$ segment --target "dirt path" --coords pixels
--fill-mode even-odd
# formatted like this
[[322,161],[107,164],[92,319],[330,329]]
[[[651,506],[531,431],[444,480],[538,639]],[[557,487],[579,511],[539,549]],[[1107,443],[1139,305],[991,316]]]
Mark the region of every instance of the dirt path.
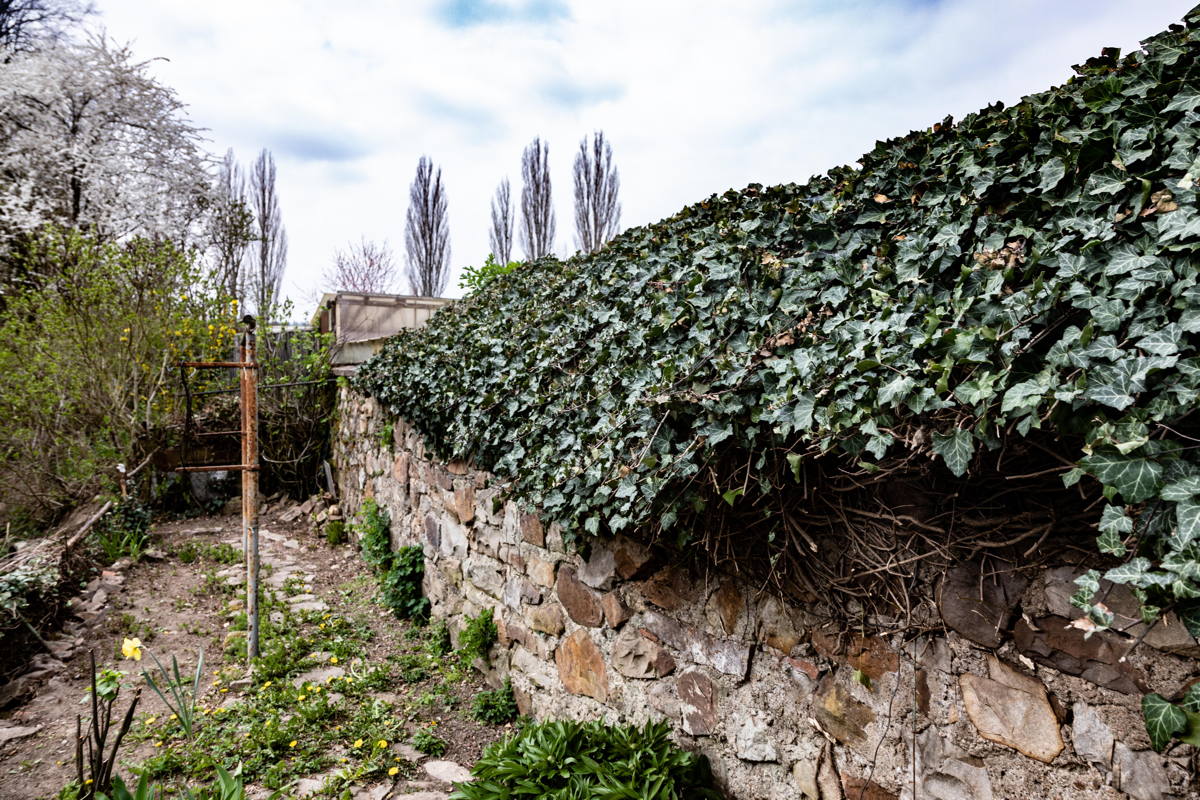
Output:
[[[76,615],[50,643],[57,656],[37,654],[36,696],[0,719],[0,799],[53,798],[74,775],[74,730],[89,681],[88,650],[95,651],[97,664],[127,671],[119,708],[123,712],[135,686],[145,685],[139,670],[154,667],[148,656],[138,663],[120,657],[124,638],[139,637],[145,650],[169,666],[172,654],[189,675],[202,648],[205,662],[194,740],[189,740],[158,696],[144,688],[134,723],[123,747],[119,773],[132,777],[134,766],[147,768],[153,779],[169,785],[211,785],[212,762],[245,768],[250,797],[283,787],[285,797],[344,796],[374,800],[406,795],[412,800],[438,800],[477,758],[484,745],[502,735],[508,726],[480,723],[471,717],[471,699],[484,688],[477,674],[447,654],[444,628],[411,626],[374,602],[376,582],[352,545],[332,546],[317,538],[306,521],[287,506],[269,508],[262,523],[262,564],[268,599],[264,602],[263,667],[248,679],[244,666],[240,516],[210,517],[155,525],[149,557],[102,572],[84,590]],[[411,747],[413,734],[435,757],[427,756]]]

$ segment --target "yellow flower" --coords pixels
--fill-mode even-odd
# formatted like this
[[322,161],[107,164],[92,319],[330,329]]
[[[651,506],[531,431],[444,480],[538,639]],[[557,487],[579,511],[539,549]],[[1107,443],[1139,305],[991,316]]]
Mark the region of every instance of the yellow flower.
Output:
[[154,747],[161,747],[163,746],[163,742],[161,741],[157,741],[154,743]]
[[330,657],[330,663],[337,664],[338,662],[338,657],[335,655]]
[[322,687],[318,686],[314,686],[311,691],[314,693],[318,693],[322,691]]
[[296,747],[297,743],[297,740],[293,740],[289,743],[289,747],[292,748]]
[[89,785],[93,783],[94,781],[93,779],[89,778],[84,781],[84,785]]
[[272,681],[268,681],[263,684],[261,688],[263,689],[267,689],[268,688],[272,685]]
[[357,740],[356,740],[354,744],[353,745],[354,748],[358,748],[362,746],[364,742],[361,738]]
[[398,767],[392,766],[388,771],[388,776],[395,776],[399,771]]
[[178,719],[177,714],[173,713],[172,713],[169,718],[169,719],[173,720],[177,720]]
[[306,699],[307,695],[303,694],[301,694],[297,696],[297,701],[302,702]]
[[141,644],[140,639],[136,638],[125,638],[122,645],[122,654],[124,658],[140,661],[142,657]]
[[388,744],[386,740],[385,740],[380,739],[376,744],[377,747],[383,749],[381,748],[386,748]]
[[144,720],[144,725],[149,725],[153,724],[156,720],[156,716],[150,716]]

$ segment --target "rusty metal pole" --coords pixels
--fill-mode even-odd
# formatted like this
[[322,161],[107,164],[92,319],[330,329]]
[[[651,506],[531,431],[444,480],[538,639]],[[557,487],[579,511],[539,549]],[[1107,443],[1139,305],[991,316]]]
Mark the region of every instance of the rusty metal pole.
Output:
[[255,318],[248,314],[242,321],[246,324],[241,355],[242,442],[242,491],[243,537],[247,576],[247,600],[246,605],[248,624],[247,651],[248,659],[253,660],[259,656],[259,471],[257,394],[258,374],[255,341]]

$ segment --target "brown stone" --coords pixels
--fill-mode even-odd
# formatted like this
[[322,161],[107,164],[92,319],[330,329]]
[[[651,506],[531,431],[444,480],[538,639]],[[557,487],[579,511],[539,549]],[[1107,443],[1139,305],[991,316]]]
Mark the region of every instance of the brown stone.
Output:
[[854,698],[839,684],[835,681],[833,675],[827,675],[818,686],[813,709],[815,717],[825,731],[843,744],[854,746],[866,741],[866,729],[875,719],[875,714],[868,706]]
[[625,604],[618,591],[614,590],[606,593],[600,598],[606,623],[610,628],[617,629],[632,617],[633,611]]
[[440,529],[437,518],[432,514],[427,514],[424,519],[424,528],[426,540],[430,546],[436,549],[440,547]]
[[548,603],[528,608],[525,612],[525,617],[529,624],[534,630],[554,636],[560,635],[564,629],[565,625],[560,607],[554,604]]
[[914,672],[915,680],[915,692],[918,710],[924,715],[928,716],[930,712],[930,708],[931,692],[929,684],[927,671],[918,667]]
[[731,634],[735,632],[739,618],[745,613],[745,602],[740,591],[732,581],[724,581],[710,599],[709,607],[716,615],[725,634]]
[[638,679],[661,678],[675,669],[675,661],[662,647],[642,636],[632,628],[628,628],[618,636],[613,643],[611,662],[618,672],[627,677]]
[[1115,633],[1097,632],[1085,639],[1083,630],[1070,626],[1070,619],[1053,615],[1032,619],[1032,625],[1024,618],[1018,620],[1013,631],[1013,640],[1019,651],[1036,662],[1067,674],[1077,676],[1103,687],[1128,694],[1141,694],[1148,690],[1143,677],[1130,663],[1120,661],[1120,656],[1127,647]]
[[676,684],[676,689],[680,704],[683,728],[686,733],[693,736],[711,735],[717,728],[716,697],[716,690],[711,680],[701,672],[694,669],[680,674]]
[[896,672],[899,668],[899,660],[898,655],[882,638],[856,636],[852,641],[848,649],[847,662],[854,668],[861,671],[873,680],[879,680],[886,672]]
[[464,485],[460,484],[454,488],[453,510],[461,524],[467,524],[473,521],[475,514],[475,491],[473,486],[469,484]]
[[409,463],[410,457],[406,450],[396,456],[393,466],[393,479],[401,483],[407,483],[408,479]]
[[537,650],[535,638],[530,631],[518,623],[503,616],[499,616],[497,620],[497,628],[498,640],[503,647],[508,647],[513,644],[520,644],[533,652]]
[[751,648],[748,644],[732,639],[720,639],[651,611],[646,611],[645,616],[645,628],[671,647],[689,656],[695,663],[711,667],[723,673],[742,679],[748,671]]
[[546,560],[534,555],[530,555],[526,565],[527,574],[534,583],[544,587],[550,587],[555,585],[557,562]]
[[561,681],[565,689],[573,694],[590,696],[601,702],[605,702],[608,696],[609,688],[606,670],[602,653],[585,630],[578,629],[561,641],[555,652],[555,660]]
[[564,565],[558,572],[556,587],[558,598],[570,617],[578,624],[590,627],[600,627],[603,623],[603,611],[598,594],[578,580],[574,568]]
[[784,659],[785,663],[794,670],[805,675],[812,680],[816,680],[819,676],[819,670],[817,666],[811,662],[806,660],[789,657]]
[[540,547],[545,547],[545,532],[540,518],[536,514],[521,513],[520,518],[520,529],[523,540],[528,543]]
[[957,566],[948,573],[939,588],[937,600],[940,614],[948,626],[968,639],[989,648],[1000,646],[1009,619],[1028,583],[1026,579],[1010,571],[985,575],[977,564],[968,563]]
[[532,703],[528,693],[516,685],[511,686],[514,699],[520,714],[527,717],[533,713]]
[[669,565],[641,583],[640,587],[643,595],[648,601],[665,610],[677,610],[686,604],[694,593],[694,585],[683,569]]
[[469,465],[464,461],[457,461],[450,461],[446,466],[446,470],[451,474],[460,476],[465,475],[469,472]]
[[628,580],[634,577],[650,560],[652,556],[650,549],[642,544],[623,536],[617,536],[613,541],[611,547],[615,560],[617,575],[623,580]]
[[779,598],[768,597],[762,604],[758,612],[760,641],[786,656],[800,642],[800,638],[790,610]]
[[887,790],[872,780],[843,774],[841,778],[845,797],[857,800],[899,800],[899,795]]
[[1051,763],[1064,748],[1057,718],[1048,700],[1044,686],[1036,679],[1022,674],[991,656],[988,663],[990,676],[986,678],[972,674],[961,675],[959,681],[965,708],[969,718],[983,738],[1011,748],[1044,763]]

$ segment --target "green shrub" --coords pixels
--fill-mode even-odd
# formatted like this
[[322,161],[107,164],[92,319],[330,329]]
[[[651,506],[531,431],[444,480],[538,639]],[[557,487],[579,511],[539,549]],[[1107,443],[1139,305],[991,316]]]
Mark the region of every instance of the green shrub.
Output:
[[447,743],[442,739],[435,735],[431,730],[421,729],[411,737],[411,745],[420,752],[435,757],[443,755],[447,749]]
[[599,722],[550,721],[528,725],[516,734],[489,745],[471,770],[475,781],[458,785],[450,800],[507,800],[512,797],[575,798],[586,800],[605,798],[636,798],[640,800],[720,800],[720,794],[713,788],[711,772],[706,757],[683,751],[669,741],[669,727],[664,723],[653,723],[642,727],[609,725]]
[[366,499],[360,509],[358,521],[355,526],[360,537],[363,558],[370,567],[377,572],[386,571],[391,565],[392,555],[389,517],[387,511],[379,506],[373,499]]
[[448,626],[444,620],[440,620],[429,627],[426,632],[424,648],[427,653],[435,658],[443,656],[452,651],[452,642]]
[[418,545],[404,546],[393,553],[392,566],[380,578],[380,602],[394,612],[398,618],[407,619],[422,623],[428,619],[430,608],[430,601],[422,595],[422,580],[424,573],[424,556],[422,548]]
[[483,265],[479,267],[469,266],[464,268],[459,281],[459,287],[465,289],[468,296],[475,293],[503,275],[507,275],[522,266],[522,262],[511,261],[504,265],[497,263],[493,254],[489,253]]
[[489,608],[481,611],[478,616],[469,618],[466,626],[459,636],[459,646],[456,653],[461,663],[469,666],[477,657],[486,660],[490,649],[498,637],[498,631],[493,618],[493,610]]
[[332,546],[338,546],[345,542],[345,523],[341,520],[334,520],[327,523],[325,527],[325,537],[328,544]]
[[137,561],[148,544],[151,512],[137,500],[131,496],[122,500],[97,523],[92,538],[106,561],[110,563],[127,556]]
[[471,714],[477,720],[494,724],[502,724],[510,722],[516,718],[519,714],[510,682],[507,678],[499,689],[482,691],[476,694],[473,700]]

